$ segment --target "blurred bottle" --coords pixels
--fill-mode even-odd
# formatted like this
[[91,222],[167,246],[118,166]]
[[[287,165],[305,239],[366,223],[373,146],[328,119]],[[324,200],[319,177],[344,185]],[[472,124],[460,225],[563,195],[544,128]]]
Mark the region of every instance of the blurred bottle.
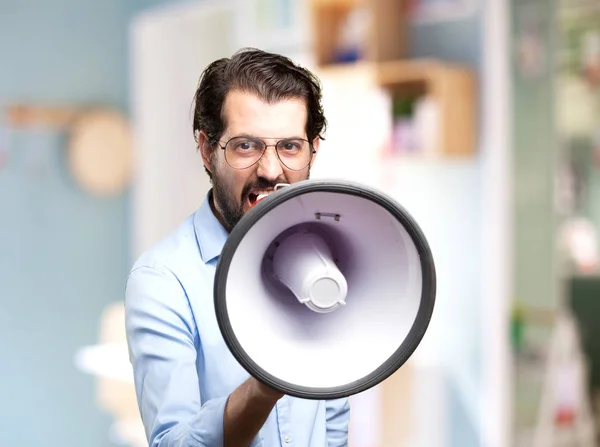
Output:
[[426,95],[421,97],[415,102],[414,111],[414,124],[416,143],[419,151],[424,155],[433,155],[439,151],[440,144],[439,121],[439,109],[435,100],[433,97]]
[[592,273],[598,270],[599,264],[598,243],[595,225],[586,218],[582,217],[574,217],[567,220],[564,225],[562,231],[562,238],[569,257],[576,270],[581,273]]
[[595,88],[600,85],[600,31],[596,30],[585,32],[582,41],[582,49],[583,53],[582,55],[583,75],[591,86]]
[[365,55],[368,32],[370,20],[370,13],[368,9],[364,7],[358,7],[349,12],[340,28],[340,33],[337,40],[334,56],[334,62],[339,63],[343,63],[354,62],[363,59]]
[[517,301],[513,306],[511,314],[511,342],[514,352],[518,354],[523,351],[524,343],[524,329],[525,325],[524,312],[522,305]]

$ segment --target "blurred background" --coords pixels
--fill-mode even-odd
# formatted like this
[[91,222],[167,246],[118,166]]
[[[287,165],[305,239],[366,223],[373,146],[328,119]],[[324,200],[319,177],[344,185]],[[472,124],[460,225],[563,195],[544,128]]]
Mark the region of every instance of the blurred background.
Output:
[[352,398],[351,447],[421,447],[598,446],[600,403],[600,0],[197,0],[105,0],[101,2],[66,0],[0,0],[0,403],[0,446],[88,447],[145,446],[124,340],[123,305],[125,278],[135,258],[200,206],[209,185],[194,147],[191,126],[192,99],[201,70],[212,61],[248,45],[285,54],[315,71],[322,78],[329,128],[312,176],[358,180],[391,194],[419,221],[431,245],[439,277],[436,310],[424,341],[408,363],[380,386]]

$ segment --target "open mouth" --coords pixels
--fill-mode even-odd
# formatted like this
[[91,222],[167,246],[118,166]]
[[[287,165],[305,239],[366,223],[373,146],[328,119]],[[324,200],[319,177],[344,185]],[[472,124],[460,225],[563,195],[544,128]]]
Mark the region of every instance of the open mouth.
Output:
[[248,195],[248,199],[250,208],[251,208],[261,201],[263,199],[273,192],[272,190],[270,191],[258,191],[252,192]]
[[277,183],[273,189],[259,189],[257,188],[252,190],[247,196],[248,206],[248,210],[254,206],[259,202],[274,192],[284,187],[289,186],[289,183]]

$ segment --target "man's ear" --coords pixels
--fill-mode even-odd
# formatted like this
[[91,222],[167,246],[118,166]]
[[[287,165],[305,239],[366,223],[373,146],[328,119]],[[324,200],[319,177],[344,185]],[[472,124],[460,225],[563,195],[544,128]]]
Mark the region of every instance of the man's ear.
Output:
[[313,141],[312,144],[314,152],[312,155],[310,163],[310,164],[311,169],[318,153],[320,146],[321,139],[318,135]]
[[208,137],[204,131],[200,131],[198,135],[198,149],[201,155],[203,163],[206,169],[211,173],[211,167],[210,158],[212,154],[213,148],[211,145]]

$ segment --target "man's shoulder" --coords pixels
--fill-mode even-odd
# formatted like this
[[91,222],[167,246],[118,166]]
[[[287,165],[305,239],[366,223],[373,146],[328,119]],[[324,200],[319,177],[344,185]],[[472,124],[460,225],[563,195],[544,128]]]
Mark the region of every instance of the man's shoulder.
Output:
[[194,214],[192,214],[170,233],[164,237],[142,253],[135,262],[131,268],[131,272],[141,268],[146,268],[163,269],[175,272],[181,266],[190,265],[194,260],[199,259],[200,255],[193,224]]

